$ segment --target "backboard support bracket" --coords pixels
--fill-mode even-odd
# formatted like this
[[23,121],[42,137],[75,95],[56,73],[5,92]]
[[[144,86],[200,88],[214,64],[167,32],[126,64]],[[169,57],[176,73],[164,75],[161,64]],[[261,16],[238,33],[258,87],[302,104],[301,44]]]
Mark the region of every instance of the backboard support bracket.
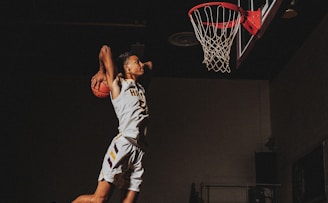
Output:
[[261,10],[259,7],[259,9],[255,11],[251,11],[251,10],[246,11],[247,18],[244,19],[247,19],[243,22],[242,23],[243,26],[250,34],[255,35],[256,35],[259,30],[260,30],[262,22],[261,17]]

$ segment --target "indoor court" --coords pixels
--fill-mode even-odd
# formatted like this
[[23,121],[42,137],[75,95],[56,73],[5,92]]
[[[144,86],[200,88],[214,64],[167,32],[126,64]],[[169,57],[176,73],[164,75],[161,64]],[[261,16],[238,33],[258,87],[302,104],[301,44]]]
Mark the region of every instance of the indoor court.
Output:
[[[107,44],[112,48],[115,57],[123,51],[134,50],[143,61],[151,60],[154,65],[151,84],[147,92],[150,120],[147,138],[150,146],[146,154],[146,170],[138,203],[327,203],[328,157],[327,139],[328,135],[328,49],[328,18],[325,0],[302,1],[298,0],[228,0],[217,2],[195,0],[187,1],[167,1],[153,0],[124,1],[54,0],[41,1],[5,0],[0,3],[2,74],[1,85],[1,178],[0,203],[68,203],[81,194],[94,192],[102,160],[110,142],[117,132],[117,121],[109,97],[99,98],[94,96],[90,87],[90,78],[98,69],[98,51],[102,45]],[[119,193],[115,192],[109,202],[119,202]]]

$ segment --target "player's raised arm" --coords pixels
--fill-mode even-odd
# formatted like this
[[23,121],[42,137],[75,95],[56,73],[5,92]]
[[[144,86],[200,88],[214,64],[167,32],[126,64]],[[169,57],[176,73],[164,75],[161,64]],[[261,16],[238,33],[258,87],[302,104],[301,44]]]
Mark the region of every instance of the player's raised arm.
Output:
[[110,47],[106,45],[103,45],[99,53],[99,70],[92,78],[91,83],[91,87],[96,89],[100,89],[99,88],[102,81],[106,81],[108,83],[108,87],[112,90],[112,85],[115,78],[116,70],[116,68],[112,59],[112,55]]
[[111,91],[113,87],[112,85],[115,78],[116,70],[115,64],[114,63],[112,59],[112,53],[110,47],[106,45],[103,45],[101,49],[99,55],[100,71],[102,71],[105,73],[107,82],[110,89]]

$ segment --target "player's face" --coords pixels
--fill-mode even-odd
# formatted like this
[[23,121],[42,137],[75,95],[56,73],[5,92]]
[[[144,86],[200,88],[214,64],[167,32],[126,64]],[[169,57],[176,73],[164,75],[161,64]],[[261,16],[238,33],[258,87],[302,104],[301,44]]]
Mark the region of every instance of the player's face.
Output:
[[141,62],[137,56],[133,55],[129,57],[126,64],[127,66],[127,73],[138,76],[143,75],[144,71],[144,63]]

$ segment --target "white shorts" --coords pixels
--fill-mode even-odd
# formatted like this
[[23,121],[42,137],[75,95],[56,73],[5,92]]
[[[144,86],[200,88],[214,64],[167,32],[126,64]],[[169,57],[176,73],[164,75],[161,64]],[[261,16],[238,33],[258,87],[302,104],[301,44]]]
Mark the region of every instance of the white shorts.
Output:
[[101,171],[98,179],[100,182],[104,180],[115,185],[116,186],[121,189],[125,189],[138,192],[140,191],[140,186],[142,182],[142,178],[144,171],[142,160],[143,160],[144,152],[142,149],[134,145],[125,138],[120,134],[114,138],[111,143],[104,158]]

